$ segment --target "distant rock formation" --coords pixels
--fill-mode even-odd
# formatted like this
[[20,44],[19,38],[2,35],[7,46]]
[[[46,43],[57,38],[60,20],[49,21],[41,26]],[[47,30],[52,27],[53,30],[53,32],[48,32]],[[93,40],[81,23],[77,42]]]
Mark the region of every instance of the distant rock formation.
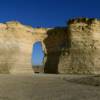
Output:
[[75,19],[69,20],[68,25],[67,27],[44,28],[33,28],[29,26],[22,25],[21,23],[14,21],[8,22],[3,24],[2,22],[0,25],[0,73],[10,73],[14,74],[19,73],[33,73],[34,71],[32,68],[31,57],[32,59],[32,52],[33,44],[39,41],[42,43],[42,47],[45,55],[44,60],[44,72],[47,73],[55,73],[74,74],[100,74],[100,49],[99,51],[100,45],[100,21],[96,19],[81,18],[77,18]]

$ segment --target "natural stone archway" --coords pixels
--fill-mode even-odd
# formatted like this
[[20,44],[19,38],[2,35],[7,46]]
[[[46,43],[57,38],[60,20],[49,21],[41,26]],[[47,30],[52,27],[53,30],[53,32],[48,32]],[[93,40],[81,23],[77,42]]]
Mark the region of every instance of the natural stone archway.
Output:
[[34,29],[28,26],[25,26],[21,24],[18,22],[7,22],[9,23],[1,24],[0,25],[0,55],[1,53],[0,60],[0,72],[3,73],[33,73],[32,69],[31,58],[32,52],[32,48],[33,44],[37,41],[41,41],[42,42],[45,37],[46,39],[47,35],[45,33],[46,30],[39,28],[41,29],[35,28]]
[[77,19],[73,19],[68,22],[68,26],[66,27],[45,28],[33,28],[29,26],[22,25],[21,23],[13,21],[12,22],[8,22],[4,24],[0,23],[0,73],[14,73],[12,74],[21,73],[33,73],[31,60],[33,44],[39,41],[42,43],[42,47],[45,54],[44,61],[44,72],[47,73],[62,73],[66,74],[70,73],[79,74],[100,74],[100,52],[99,54],[100,48],[100,21],[95,19],[79,18]]
[[[44,61],[45,65],[44,68],[46,73],[58,73],[58,68],[59,58],[62,51],[62,48],[65,48],[66,40],[66,28],[34,28],[27,26],[20,24],[22,23],[16,22],[8,22],[4,24],[0,24],[0,33],[1,37],[0,44],[1,48],[0,49],[2,55],[0,59],[0,68],[1,73],[33,73],[32,68],[31,58],[32,52],[32,48],[33,44],[39,41],[42,43],[43,50],[45,54]],[[53,67],[54,66],[56,67]]]
[[44,73],[44,67],[46,60],[45,56],[43,55],[46,54],[46,53],[43,48],[45,47],[43,46],[44,44],[39,41],[37,43],[36,41],[33,45],[32,56],[32,67],[35,73]]

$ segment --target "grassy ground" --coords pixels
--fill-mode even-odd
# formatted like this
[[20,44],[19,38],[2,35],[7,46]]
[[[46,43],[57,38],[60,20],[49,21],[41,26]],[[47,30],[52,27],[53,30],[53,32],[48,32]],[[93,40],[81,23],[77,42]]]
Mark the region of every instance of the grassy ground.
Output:
[[100,77],[98,76],[92,76],[74,75],[55,75],[41,74],[31,75],[27,74],[27,75],[20,74],[18,75],[0,75],[0,100],[100,100]]

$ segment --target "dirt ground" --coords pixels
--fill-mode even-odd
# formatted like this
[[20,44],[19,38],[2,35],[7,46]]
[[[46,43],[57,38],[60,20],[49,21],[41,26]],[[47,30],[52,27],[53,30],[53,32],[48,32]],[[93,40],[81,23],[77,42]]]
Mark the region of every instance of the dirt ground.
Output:
[[92,76],[74,75],[58,75],[42,74],[38,74],[32,75],[28,74],[24,75],[22,74],[18,74],[20,75],[0,75],[0,100],[100,100],[100,76]]

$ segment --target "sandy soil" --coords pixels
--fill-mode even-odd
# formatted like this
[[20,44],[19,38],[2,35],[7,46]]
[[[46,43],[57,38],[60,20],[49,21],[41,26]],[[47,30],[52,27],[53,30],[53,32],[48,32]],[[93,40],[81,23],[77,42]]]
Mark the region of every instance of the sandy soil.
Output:
[[20,74],[18,75],[0,75],[0,100],[100,100],[100,76],[92,76],[68,75],[55,75],[41,74],[31,75],[27,74],[27,75]]

